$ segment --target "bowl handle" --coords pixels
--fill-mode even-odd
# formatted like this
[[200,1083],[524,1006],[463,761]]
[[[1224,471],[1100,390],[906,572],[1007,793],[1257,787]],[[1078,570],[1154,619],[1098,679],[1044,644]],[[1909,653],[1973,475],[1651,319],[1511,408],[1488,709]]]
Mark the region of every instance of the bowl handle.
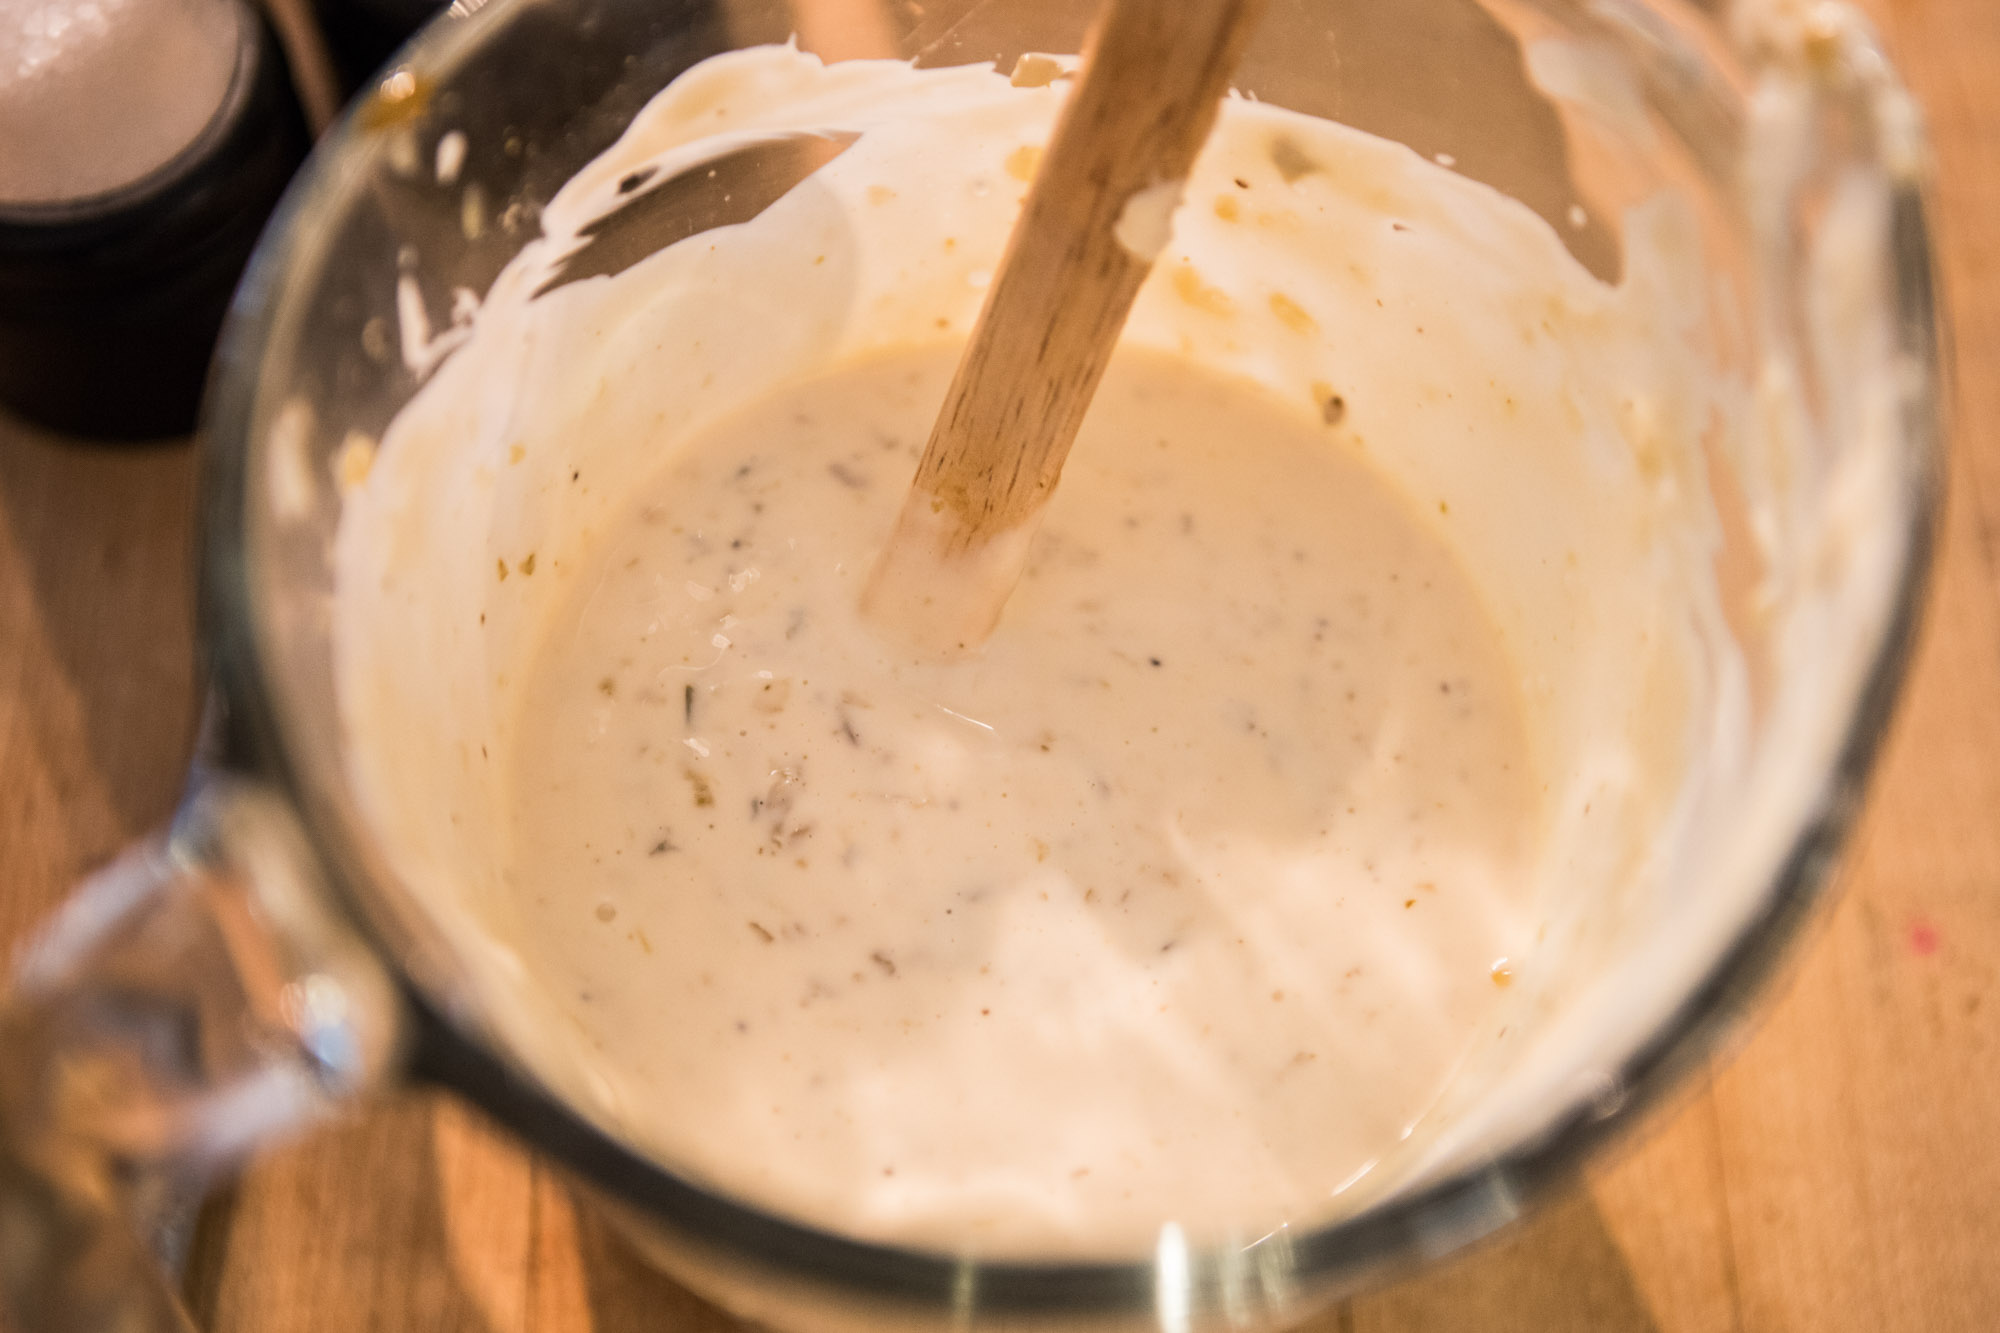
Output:
[[130,849],[79,887],[21,958],[0,1010],[0,1310],[21,1333],[180,1333],[193,1327],[145,1238],[158,1234],[175,1209],[256,1146],[314,1123],[353,1095],[379,1084],[397,1061],[406,1016],[391,974],[332,904],[291,808],[253,781],[212,775],[199,779],[170,829]]

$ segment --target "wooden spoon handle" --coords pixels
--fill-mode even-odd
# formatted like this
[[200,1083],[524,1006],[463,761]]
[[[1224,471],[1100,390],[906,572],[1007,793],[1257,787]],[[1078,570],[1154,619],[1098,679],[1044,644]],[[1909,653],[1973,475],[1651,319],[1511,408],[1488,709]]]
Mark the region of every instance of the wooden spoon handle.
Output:
[[1026,558],[1027,546],[1141,285],[1168,238],[1170,215],[1263,5],[1263,0],[1107,0],[1085,50],[1081,79],[1062,113],[916,474],[910,494],[864,598],[864,610],[879,621],[894,621],[945,651],[974,647],[993,626]]

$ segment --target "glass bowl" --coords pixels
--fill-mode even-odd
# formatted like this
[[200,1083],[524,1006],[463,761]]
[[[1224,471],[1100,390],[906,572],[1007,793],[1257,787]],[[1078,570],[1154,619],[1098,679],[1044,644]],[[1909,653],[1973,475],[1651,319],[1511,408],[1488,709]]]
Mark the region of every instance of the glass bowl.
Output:
[[[644,102],[692,64],[728,49],[793,40],[828,59],[892,55],[936,66],[1078,51],[1092,6],[1055,0],[961,0],[840,6],[767,0],[460,0],[401,53],[316,152],[267,236],[235,302],[205,413],[206,635],[244,773],[281,796],[259,818],[295,820],[332,894],[396,982],[411,1032],[402,1069],[455,1090],[587,1182],[643,1249],[689,1285],[746,1316],[795,1327],[1260,1327],[1292,1321],[1345,1291],[1442,1255],[1511,1221],[1694,1066],[1742,1009],[1816,900],[1857,801],[1908,660],[1940,490],[1937,394],[1941,368],[1922,191],[1925,156],[1919,120],[1865,27],[1841,5],[1746,4],[1731,12],[1676,0],[1275,0],[1237,80],[1244,93],[1397,140],[1509,195],[1546,219],[1582,265],[1611,282],[1623,272],[1627,210],[1664,191],[1681,199],[1702,227],[1711,311],[1769,422],[1783,421],[1786,454],[1710,458],[1723,525],[1716,567],[1762,572],[1782,613],[1741,627],[1752,682],[1742,726],[1748,798],[1714,818],[1709,844],[1732,847],[1684,928],[1627,923],[1624,966],[1663,965],[1632,1021],[1596,1034],[1589,1059],[1540,1084],[1422,1172],[1349,1214],[1212,1246],[1163,1224],[1157,1244],[1122,1261],[1021,1262],[869,1243],[811,1227],[695,1186],[618,1141],[511,1048],[453,943],[400,883],[351,790],[335,696],[329,550],[341,507],[333,473],[351,438],[379,439],[435,362],[418,353],[455,321],[454,292],[483,293],[537,231],[539,211],[570,176],[610,145]],[[1824,637],[1826,669],[1809,681],[1786,672],[1807,621]],[[1813,781],[1782,788],[1759,773],[1805,746]],[[1757,511],[1742,497],[1781,483],[1785,503]]]

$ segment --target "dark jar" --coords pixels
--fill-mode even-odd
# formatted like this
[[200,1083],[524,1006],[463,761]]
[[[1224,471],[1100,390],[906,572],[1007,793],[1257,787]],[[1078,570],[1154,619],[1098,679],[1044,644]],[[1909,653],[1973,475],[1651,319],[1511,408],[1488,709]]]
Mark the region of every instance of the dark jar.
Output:
[[64,433],[114,440],[184,435],[194,424],[214,342],[234,288],[267,218],[309,148],[309,137],[274,36],[261,18],[244,8],[240,15],[236,67],[217,111],[187,148],[131,184],[95,196],[50,203],[0,203],[0,400],[19,416]]

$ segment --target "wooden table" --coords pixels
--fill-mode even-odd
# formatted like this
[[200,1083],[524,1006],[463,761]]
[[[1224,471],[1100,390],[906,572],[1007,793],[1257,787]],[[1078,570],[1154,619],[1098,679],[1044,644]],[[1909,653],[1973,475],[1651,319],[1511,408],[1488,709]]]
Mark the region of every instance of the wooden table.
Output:
[[[1813,931],[1747,1040],[1633,1142],[1531,1222],[1442,1268],[1352,1301],[1309,1326],[1318,1333],[1772,1330],[1924,1330],[1964,1333],[2000,1328],[2000,818],[2000,348],[2000,3],[1992,0],[1878,0],[1874,7],[1931,117],[1940,161],[1938,226],[1958,348],[1957,433],[1939,573],[1923,648],[1847,867],[1841,904]],[[568,1192],[556,1174],[446,1100],[414,1097],[368,1108],[334,1131],[265,1157],[206,1210],[189,1272],[190,1296],[205,1326],[223,1333],[703,1331],[737,1326],[637,1262]],[[79,875],[167,815],[175,797],[194,723],[187,566],[193,461],[184,449],[100,453],[0,423],[0,943],[19,938]]]

